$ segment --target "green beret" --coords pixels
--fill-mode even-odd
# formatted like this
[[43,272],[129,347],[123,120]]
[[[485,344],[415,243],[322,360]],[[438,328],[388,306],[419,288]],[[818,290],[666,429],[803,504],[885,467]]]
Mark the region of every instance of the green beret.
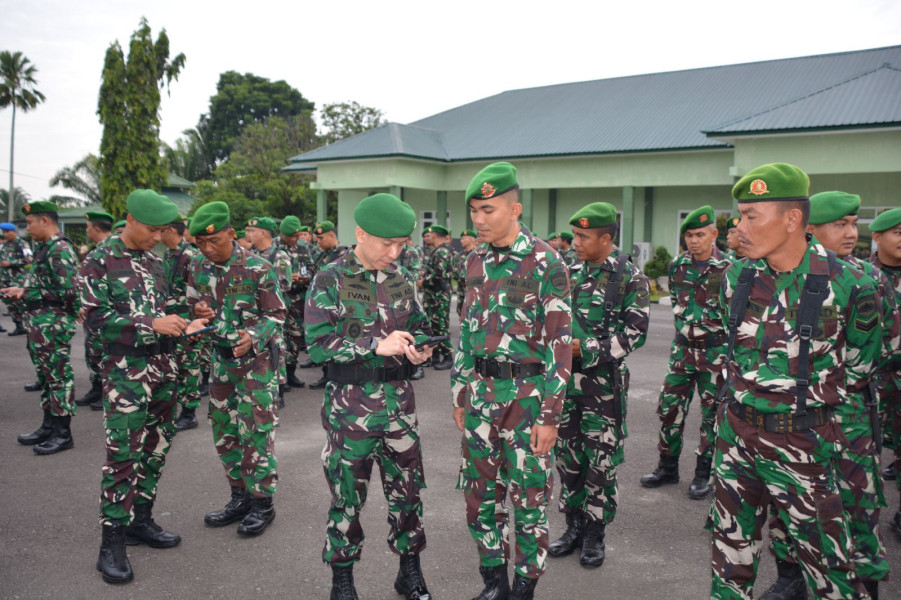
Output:
[[107,221],[111,223],[115,220],[112,215],[106,212],[100,211],[87,211],[85,214],[86,220],[93,222],[94,221]]
[[214,201],[203,205],[197,209],[193,217],[190,227],[190,234],[194,236],[203,235],[211,235],[228,227],[230,223],[230,212],[227,204],[220,201]]
[[269,217],[256,217],[249,220],[247,226],[266,230],[274,233],[279,230],[275,220]]
[[309,226],[301,226],[298,230],[298,232],[302,232],[310,233],[311,231],[311,227]]
[[569,243],[572,243],[574,237],[572,232],[570,231],[562,231],[559,233],[559,237],[563,240]]
[[857,215],[859,210],[861,201],[860,196],[840,191],[829,191],[816,194],[810,197],[810,210],[809,225],[819,225],[836,221],[850,215]]
[[127,225],[127,221],[123,219],[123,220],[118,221],[113,225],[112,229],[114,230],[125,227]]
[[868,225],[871,232],[882,232],[895,227],[901,224],[901,208],[895,208],[886,211],[880,214]]
[[477,238],[478,236],[477,232],[471,229],[465,229],[460,233],[460,237],[468,236],[472,237]]
[[317,224],[314,231],[317,235],[329,232],[335,230],[335,225],[330,221],[326,220],[321,222]]
[[246,235],[246,231],[244,230],[237,230],[235,234],[236,239],[241,239],[245,237]]
[[[410,206],[392,194],[380,193],[368,197],[361,201],[354,210],[354,218],[358,226],[371,235],[381,238],[400,238],[410,236],[415,227],[416,221],[416,214]],[[325,222],[317,228],[317,233],[322,227]]]
[[436,233],[442,235],[449,235],[450,231],[448,228],[441,225],[432,225],[429,229],[432,233]]
[[282,220],[280,227],[280,231],[283,235],[292,236],[301,230],[301,224],[299,218],[290,214]]
[[598,228],[615,224],[617,219],[617,213],[614,206],[605,202],[595,202],[584,207],[575,213],[569,221],[570,225],[586,229]]
[[731,217],[727,222],[727,223],[726,227],[727,231],[737,227],[741,220],[741,217]]
[[548,237],[547,240],[549,242],[559,237],[559,234],[556,232],[551,232]]
[[795,201],[808,199],[809,191],[809,176],[799,168],[793,165],[782,163],[772,163],[755,168],[739,180],[732,189],[733,198],[740,203],[774,201]]
[[131,192],[126,201],[127,212],[137,221],[148,226],[157,226],[168,225],[178,217],[178,208],[169,198],[149,189],[138,189]]
[[466,191],[465,200],[468,204],[470,199],[482,200],[489,199],[507,192],[518,187],[516,167],[507,162],[498,162],[487,166],[477,173],[470,183]]
[[47,213],[57,213],[59,209],[55,203],[48,201],[36,201],[24,205],[21,209],[24,215]]
[[685,234],[686,231],[710,226],[716,224],[715,214],[713,209],[710,205],[705,205],[689,213],[682,222],[680,228],[680,236]]

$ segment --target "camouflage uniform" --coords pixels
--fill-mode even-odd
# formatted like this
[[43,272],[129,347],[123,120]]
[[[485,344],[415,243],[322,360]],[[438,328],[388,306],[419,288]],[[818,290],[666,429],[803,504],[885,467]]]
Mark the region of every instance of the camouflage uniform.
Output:
[[[101,368],[101,364],[103,360],[103,342],[98,332],[94,328],[90,327],[86,319],[83,321],[85,361],[89,372],[89,380],[93,386],[102,384]],[[87,255],[78,275],[79,294],[83,288],[85,274],[84,267],[95,252],[107,246],[113,236],[110,235],[96,245],[96,247]]]
[[71,340],[75,332],[77,295],[76,284],[76,254],[69,241],[60,234],[55,234],[47,242],[38,242],[35,247],[33,264],[23,283],[24,294],[20,302],[24,311],[28,337],[27,346],[43,387],[41,398],[41,408],[58,417],[75,415],[76,409],[74,398],[74,379],[70,362]]
[[[849,536],[833,465],[840,458],[839,447],[847,442],[831,411],[851,401],[846,390],[857,389],[872,374],[879,356],[881,332],[874,281],[839,260],[831,270],[824,247],[811,241],[799,266],[790,273],[774,274],[765,260],[741,261],[727,271],[721,295],[727,318],[741,268],[748,268],[754,274],[743,319],[738,323],[734,352],[726,364],[726,400],[718,412],[715,464],[715,492],[711,598],[750,598],[757,568],[762,528],[770,502],[785,525],[812,589],[821,598],[867,597],[853,567]],[[825,299],[808,346],[801,342],[797,327],[802,289],[815,274],[828,277]],[[799,355],[805,346],[809,347],[809,387],[797,388]],[[806,394],[806,414],[799,415],[798,394]]]
[[[167,313],[177,315],[188,321],[192,320],[186,294],[188,277],[201,258],[201,254],[196,247],[182,240],[176,248],[166,250],[164,260],[169,288],[169,295],[167,301]],[[177,364],[178,400],[182,407],[193,410],[200,406],[201,397],[199,391],[201,376],[201,352],[202,344],[197,340],[190,342],[179,341],[175,352]]]
[[676,331],[658,405],[658,413],[661,423],[658,446],[661,455],[676,457],[681,455],[685,421],[694,388],[696,388],[701,402],[701,434],[697,456],[707,458],[712,458],[717,394],[723,383],[722,365],[726,346],[723,312],[719,297],[724,273],[730,264],[716,247],[706,266],[699,268],[688,251],[673,260],[669,267],[669,292],[672,302]]
[[[896,471],[901,470],[901,352],[896,347],[891,354],[885,357],[880,368],[879,407],[885,443],[885,447],[890,448],[894,451]],[[890,267],[879,260],[878,253],[874,253],[870,259],[871,263],[881,271],[894,294],[897,310],[901,311],[901,267]],[[901,312],[895,312],[894,321],[901,320]],[[896,486],[901,490],[901,477],[896,477]]]
[[453,270],[453,277],[457,282],[457,304],[456,309],[458,317],[462,317],[462,308],[465,300],[466,290],[466,264],[469,253],[462,249],[454,255]]
[[153,329],[153,319],[165,317],[168,283],[163,262],[154,252],[128,249],[118,234],[91,253],[82,269],[81,298],[87,323],[104,343],[104,357],[102,368],[106,461],[102,469],[100,508],[100,522],[104,525],[127,525],[133,521],[135,504],[153,504],[166,456],[177,431],[174,422],[178,369],[174,355],[175,339],[159,335]]
[[[627,436],[626,415],[629,372],[623,359],[645,343],[650,317],[648,279],[617,249],[603,263],[595,264],[581,262],[574,266],[571,277],[573,338],[580,340],[581,357],[573,357],[572,376],[568,383],[556,448],[557,466],[561,481],[559,504],[562,513],[584,513],[590,521],[612,522],[616,514],[617,468],[624,460],[623,444]],[[620,283],[615,313],[608,315],[605,306],[608,281],[617,273],[619,261],[627,261]]]
[[[429,317],[433,336],[449,336],[449,322],[451,291],[451,280],[453,276],[454,253],[450,245],[445,243],[440,245],[433,250],[426,264],[423,280],[424,309]],[[451,355],[451,346],[449,339],[435,346],[434,354]]]
[[423,260],[422,251],[419,246],[411,244],[405,244],[403,249],[395,262],[403,268],[409,274],[414,287],[419,278],[423,267]]
[[[509,249],[498,250],[486,244],[477,246],[466,261],[467,296],[464,304],[460,342],[451,376],[455,408],[465,408],[463,459],[458,486],[464,493],[469,528],[477,546],[483,568],[505,565],[501,526],[496,515],[497,481],[499,470],[515,507],[516,573],[534,580],[545,571],[548,543],[546,508],[553,486],[550,454],[538,457],[531,452],[530,439],[533,425],[559,426],[571,359],[571,318],[568,271],[557,253],[524,226]],[[514,363],[522,376],[511,379],[486,375],[496,360],[502,365]]]
[[[286,252],[274,243],[270,248],[255,252],[275,268],[280,290],[287,307],[290,301],[288,293],[292,286],[292,259]],[[278,380],[280,384],[286,384],[286,371],[287,349],[284,323],[279,329],[275,337],[279,350],[279,365]]]
[[364,538],[359,516],[366,500],[373,461],[379,462],[391,529],[388,539],[389,547],[398,555],[417,554],[425,548],[420,492],[425,486],[413,387],[409,379],[414,369],[404,357],[380,357],[370,350],[371,339],[382,339],[397,329],[416,335],[428,334],[427,319],[415,296],[409,273],[395,264],[374,273],[365,269],[352,249],[344,257],[324,267],[312,282],[306,306],[306,336],[311,340],[310,353],[315,362],[329,364],[330,368],[399,369],[394,379],[380,381],[370,373],[368,380],[357,383],[330,381],[325,390],[321,421],[328,437],[322,455],[324,472],[332,494],[323,555],[324,562],[344,567],[359,560]]
[[571,248],[567,250],[561,250],[560,253],[561,257],[568,268],[572,268],[576,264],[579,262],[577,252]]
[[[292,282],[286,291],[285,300],[288,305],[288,311],[285,324],[286,362],[294,365],[297,361],[300,350],[305,346],[304,339],[304,312],[305,298],[309,283],[296,283]],[[299,239],[294,246],[287,245],[280,239],[279,247],[288,254],[291,263],[290,268],[291,273],[298,273],[305,278],[311,277],[313,265],[313,261],[308,243]]]
[[[216,314],[211,322],[218,328],[209,334],[213,367],[211,377],[209,414],[216,448],[225,469],[228,482],[233,488],[244,489],[257,498],[271,496],[276,488],[275,426],[277,421],[273,399],[278,397],[278,348],[276,338],[284,323],[286,308],[279,287],[277,275],[268,262],[238,246],[235,241],[231,257],[221,266],[203,258],[197,263],[187,282],[187,296],[190,307],[200,301],[205,301]],[[240,357],[233,357],[232,347],[240,338],[239,330],[246,330],[252,339],[251,351]]]
[[[19,287],[23,285],[27,272],[27,266],[31,263],[32,257],[31,250],[26,242],[17,236],[13,241],[4,241],[0,247],[0,262],[7,261],[11,262],[8,267],[0,267],[0,287]],[[24,306],[18,302],[7,302],[11,318],[17,328],[24,328]]]

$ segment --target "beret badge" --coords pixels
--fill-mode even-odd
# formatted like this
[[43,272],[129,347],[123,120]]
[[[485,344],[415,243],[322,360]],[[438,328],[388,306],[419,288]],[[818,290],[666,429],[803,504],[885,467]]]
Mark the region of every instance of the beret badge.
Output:
[[763,195],[769,193],[766,182],[761,179],[756,179],[751,182],[749,192],[757,196]]
[[213,224],[209,224],[205,229],[205,230],[208,234],[212,234],[215,230],[215,225]]
[[589,222],[588,218],[583,217],[579,219],[579,223],[580,227],[584,228],[588,228],[590,223]]
[[317,234],[322,234],[323,232],[322,228],[320,227],[318,227],[316,231]]
[[706,214],[701,214],[699,218],[699,222],[704,223],[708,220],[708,215]]
[[481,187],[481,195],[486,199],[492,197],[496,192],[495,187],[490,184],[486,182]]
[[31,206],[28,204],[26,204],[23,208],[24,211],[26,212],[30,212],[31,210]]

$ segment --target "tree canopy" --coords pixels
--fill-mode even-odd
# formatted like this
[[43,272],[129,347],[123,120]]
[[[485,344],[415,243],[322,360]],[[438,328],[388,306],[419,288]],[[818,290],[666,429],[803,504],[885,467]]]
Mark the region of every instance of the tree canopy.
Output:
[[82,205],[101,204],[100,183],[100,174],[98,158],[92,154],[88,154],[71,167],[67,166],[59,170],[48,183],[52,187],[59,186],[76,194],[75,203]]
[[361,105],[354,101],[349,102],[326,104],[321,111],[322,122],[325,129],[324,142],[329,144],[341,139],[355,135],[376,127],[382,124],[383,112],[378,109]]

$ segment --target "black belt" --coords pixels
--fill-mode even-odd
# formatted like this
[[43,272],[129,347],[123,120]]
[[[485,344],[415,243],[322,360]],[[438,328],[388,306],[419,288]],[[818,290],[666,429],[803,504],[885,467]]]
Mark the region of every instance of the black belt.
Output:
[[173,352],[175,345],[174,338],[165,338],[160,341],[149,345],[130,346],[125,344],[116,343],[104,344],[104,350],[108,355],[115,356],[151,356]]
[[525,363],[523,364],[505,361],[499,361],[493,358],[475,357],[475,371],[484,377],[496,379],[511,379],[535,376],[545,373],[544,363]]
[[41,299],[39,300],[24,301],[24,309],[31,311],[56,307],[65,308],[65,303],[61,301]]
[[410,379],[415,371],[415,366],[408,362],[396,367],[370,367],[359,364],[340,364],[331,362],[326,364],[326,376],[328,381],[345,385],[358,385],[369,382],[369,383],[397,381],[405,381]]
[[685,346],[694,349],[708,349],[726,344],[727,338],[725,334],[721,333],[704,337],[699,339],[691,340],[680,333],[676,333],[676,341],[678,345]]
[[832,408],[825,407],[808,408],[804,416],[799,416],[793,413],[762,413],[749,406],[730,401],[727,406],[736,416],[751,426],[761,428],[768,432],[775,433],[785,433],[809,430],[821,426],[832,419]]
[[230,346],[216,346],[215,348],[220,356],[231,359],[239,358],[252,357],[255,353],[253,348],[251,347],[248,352],[240,357],[236,357],[234,354],[234,348]]
[[623,360],[616,360],[600,363],[592,367],[583,367],[582,364],[581,356],[577,357],[573,357],[571,371],[573,373],[579,373],[589,375],[596,375],[602,371],[609,371],[619,367],[622,361]]
[[888,360],[884,368],[884,371],[887,372],[901,371],[901,358],[896,359]]

